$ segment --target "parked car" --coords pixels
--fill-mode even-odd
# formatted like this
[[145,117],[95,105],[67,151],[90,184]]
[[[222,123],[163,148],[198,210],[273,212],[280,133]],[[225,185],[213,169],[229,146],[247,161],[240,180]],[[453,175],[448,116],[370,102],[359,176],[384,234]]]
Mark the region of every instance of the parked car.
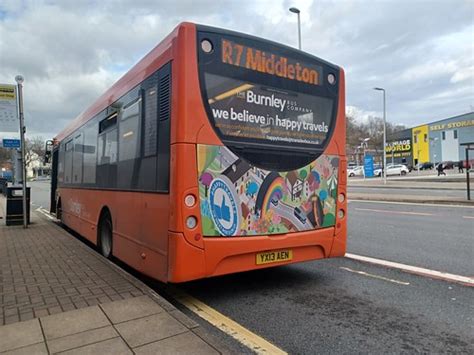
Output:
[[363,176],[364,174],[364,168],[362,166],[358,166],[356,167],[347,169],[347,173],[349,177],[359,176]]
[[454,162],[452,161],[444,161],[443,163],[442,161],[444,168],[445,169],[453,169],[454,167]]
[[[387,166],[387,176],[395,175],[399,175],[403,176],[407,174],[409,170],[407,166],[402,164],[397,164],[395,165],[391,165]],[[374,171],[374,175],[377,176],[382,176],[383,169],[378,169]]]
[[443,161],[439,163],[437,163],[435,168],[437,169],[438,165],[441,164],[442,164],[444,170],[449,169],[453,169],[454,167],[454,163],[451,161]]
[[425,163],[420,163],[416,164],[414,170],[425,170],[432,169],[434,168],[434,164],[430,162],[423,162]]

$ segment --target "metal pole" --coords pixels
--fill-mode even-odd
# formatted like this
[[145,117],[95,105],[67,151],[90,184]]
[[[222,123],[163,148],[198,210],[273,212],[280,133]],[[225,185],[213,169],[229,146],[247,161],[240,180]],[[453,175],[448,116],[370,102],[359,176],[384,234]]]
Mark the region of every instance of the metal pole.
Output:
[[383,124],[384,122],[383,129],[383,168],[384,184],[388,183],[387,182],[387,177],[386,158],[386,149],[385,151],[386,143],[386,96],[385,89],[383,89]]
[[469,172],[470,168],[469,167],[469,147],[470,146],[466,147],[466,168],[466,172],[467,190],[467,200],[471,200],[470,191],[470,176]]
[[23,177],[22,181],[23,203],[23,227],[27,228],[28,223],[27,212],[27,193],[26,195],[27,187],[27,180],[25,158],[25,138],[24,136],[25,132],[24,119],[23,106],[23,102],[22,87],[23,77],[17,76],[15,79],[17,83],[18,89],[19,119],[20,117],[20,137],[21,143],[22,169]]
[[300,12],[297,13],[298,21],[298,36],[299,50],[303,49],[302,48],[301,41],[301,27],[300,16]]

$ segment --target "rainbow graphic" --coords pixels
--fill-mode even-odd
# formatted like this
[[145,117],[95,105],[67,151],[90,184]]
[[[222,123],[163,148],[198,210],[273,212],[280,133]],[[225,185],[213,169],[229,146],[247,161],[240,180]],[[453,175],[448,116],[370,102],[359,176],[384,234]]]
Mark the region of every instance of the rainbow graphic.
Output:
[[271,172],[265,179],[262,184],[259,191],[257,198],[256,207],[261,213],[260,217],[263,218],[265,217],[267,212],[271,206],[272,200],[278,201],[282,199],[285,193],[286,189],[284,178],[276,172]]

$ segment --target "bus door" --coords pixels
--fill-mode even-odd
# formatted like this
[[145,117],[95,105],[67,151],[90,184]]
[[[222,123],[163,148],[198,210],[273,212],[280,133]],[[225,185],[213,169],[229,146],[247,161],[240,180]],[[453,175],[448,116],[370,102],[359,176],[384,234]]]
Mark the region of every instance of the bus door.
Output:
[[52,162],[51,181],[50,202],[50,213],[56,213],[56,195],[57,185],[58,165],[59,149],[59,145],[53,149],[52,156]]

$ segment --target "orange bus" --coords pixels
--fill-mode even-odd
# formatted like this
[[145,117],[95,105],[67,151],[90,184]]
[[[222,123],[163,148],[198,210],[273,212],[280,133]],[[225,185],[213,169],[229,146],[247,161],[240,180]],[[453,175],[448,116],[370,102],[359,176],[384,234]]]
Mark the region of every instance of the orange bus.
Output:
[[179,282],[254,269],[344,255],[346,244],[346,182],[344,73],[341,68],[302,51],[249,35],[183,22],[54,139],[51,209],[64,224],[94,244],[104,256],[117,258],[142,273],[165,282]]

